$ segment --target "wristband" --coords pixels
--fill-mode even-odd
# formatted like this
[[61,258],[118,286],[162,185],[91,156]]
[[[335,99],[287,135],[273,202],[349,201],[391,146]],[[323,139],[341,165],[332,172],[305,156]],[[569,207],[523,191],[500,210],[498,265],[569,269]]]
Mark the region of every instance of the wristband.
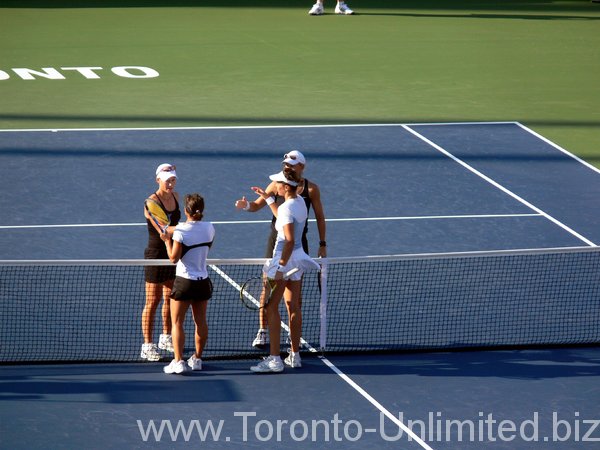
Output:
[[275,201],[274,197],[270,196],[271,197],[266,198],[266,204],[269,205],[273,204]]
[[248,201],[246,201],[246,206],[242,208],[244,209],[242,210],[249,211],[250,207],[250,202]]
[[320,247],[326,247],[327,244],[326,241],[320,241],[319,244]]
[[278,266],[277,264],[277,270],[278,272],[282,272],[284,271],[283,266],[279,264]]

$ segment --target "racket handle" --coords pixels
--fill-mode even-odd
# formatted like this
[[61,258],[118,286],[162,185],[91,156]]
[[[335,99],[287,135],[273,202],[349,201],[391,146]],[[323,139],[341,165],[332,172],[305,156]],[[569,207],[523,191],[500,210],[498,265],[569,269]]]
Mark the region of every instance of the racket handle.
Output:
[[157,226],[158,226],[162,233],[163,234],[165,233],[168,227],[168,224],[163,226],[158,220],[153,217],[153,219]]

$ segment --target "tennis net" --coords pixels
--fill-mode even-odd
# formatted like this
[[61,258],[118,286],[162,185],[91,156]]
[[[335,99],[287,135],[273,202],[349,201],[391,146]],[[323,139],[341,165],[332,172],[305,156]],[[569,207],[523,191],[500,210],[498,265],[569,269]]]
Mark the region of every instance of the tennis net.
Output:
[[[330,258],[321,262],[324,271],[306,273],[303,283],[303,336],[305,347],[329,352],[506,347],[600,344],[600,251],[594,247],[522,251],[505,251],[348,258]],[[142,341],[141,314],[145,300],[143,271],[145,265],[169,265],[168,261],[144,260],[94,261],[0,261],[0,363],[67,361],[137,361]],[[263,259],[209,260],[214,293],[208,307],[209,337],[204,358],[252,357],[265,353],[250,346],[258,326],[258,314],[244,308],[239,299],[239,288],[246,279],[261,274]],[[186,319],[186,350],[193,349],[193,320]],[[154,330],[157,339],[162,326],[158,312]],[[287,317],[282,306],[282,320],[286,323]]]

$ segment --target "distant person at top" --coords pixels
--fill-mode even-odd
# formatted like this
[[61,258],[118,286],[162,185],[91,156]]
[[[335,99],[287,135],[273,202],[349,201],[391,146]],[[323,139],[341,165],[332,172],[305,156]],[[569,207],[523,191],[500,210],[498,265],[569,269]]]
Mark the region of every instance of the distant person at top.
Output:
[[[338,0],[334,11],[335,14],[346,15],[351,15],[355,12],[349,8],[347,4],[343,1]],[[308,15],[323,15],[324,11],[323,0],[317,0],[310,10]]]
[[[303,154],[295,149],[283,155],[282,167],[292,169],[299,177],[299,185],[296,193],[304,200],[308,213],[312,205],[317,225],[319,237],[319,247],[317,253],[317,257],[327,257],[326,238],[326,224],[319,186],[305,178],[303,174],[306,166],[306,160]],[[267,320],[265,308],[261,308],[259,316],[259,329],[252,345],[256,347],[261,347],[267,344]],[[251,212],[259,211],[268,203],[261,195],[255,201],[248,201],[245,196],[235,202],[236,208]],[[278,192],[278,183],[273,181],[264,190],[266,198],[271,198],[270,202],[274,201],[277,206],[284,202],[284,198]],[[275,226],[276,218],[274,214],[271,223],[271,232],[268,238],[265,257],[271,259],[278,234]],[[309,250],[307,237],[308,225],[306,221],[302,231],[301,242],[305,253],[309,254]]]
[[[173,352],[171,332],[170,300],[171,290],[175,277],[175,268],[170,266],[145,266],[145,292],[146,300],[142,315],[142,329],[144,341],[140,354],[141,358],[151,361],[158,361],[160,357],[158,348],[171,352]],[[181,217],[178,201],[179,197],[175,189],[177,178],[174,164],[160,164],[156,170],[156,180],[159,189],[148,198],[159,203],[169,219],[168,227],[165,233],[170,236]],[[167,251],[161,237],[162,230],[151,218],[146,210],[143,211],[147,221],[148,241],[144,254],[144,259],[168,259]],[[159,338],[158,347],[153,342],[154,325],[156,312],[161,299],[163,300],[162,315],[163,332]]]

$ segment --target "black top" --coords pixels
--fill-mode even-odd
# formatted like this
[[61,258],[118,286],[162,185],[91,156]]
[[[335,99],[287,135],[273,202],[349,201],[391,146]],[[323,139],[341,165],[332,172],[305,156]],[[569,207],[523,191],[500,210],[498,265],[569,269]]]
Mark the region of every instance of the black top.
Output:
[[[166,248],[164,243],[161,239],[159,234],[154,227],[152,220],[146,219],[148,231],[148,241],[147,248],[155,248],[164,249],[166,254]],[[161,207],[166,214],[169,219],[168,226],[176,226],[179,222],[181,218],[181,214],[177,200],[174,195],[176,205],[174,211],[168,211],[158,196],[157,197]]]

